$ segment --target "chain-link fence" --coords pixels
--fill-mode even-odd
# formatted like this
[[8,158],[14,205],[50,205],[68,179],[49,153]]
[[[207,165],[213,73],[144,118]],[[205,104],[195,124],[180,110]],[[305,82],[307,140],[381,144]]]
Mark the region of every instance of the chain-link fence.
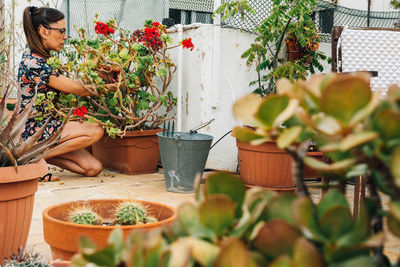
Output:
[[[365,27],[382,27],[393,28],[399,19],[400,11],[381,12],[373,11],[370,12],[362,10],[348,8],[332,4],[331,2],[320,0],[316,6],[315,11],[312,15],[316,23],[318,29],[322,37],[322,41],[326,42],[330,42],[330,32],[334,26]],[[249,0],[249,4],[254,8],[256,14],[251,14],[244,20],[238,15],[229,19],[222,23],[223,27],[237,28],[253,32],[257,25],[258,25],[268,16],[270,11],[272,8],[272,1],[260,0]],[[224,0],[221,2],[232,2],[232,0]]]
[[[70,35],[74,36],[76,33],[72,28],[73,24],[86,29],[93,34],[93,26],[92,22],[95,12],[98,12],[100,20],[107,20],[113,18],[124,28],[131,29],[140,28],[144,20],[148,18],[161,22],[163,18],[172,18],[176,24],[180,23],[185,25],[197,22],[206,23],[212,23],[212,15],[214,7],[214,0],[145,0],[116,0],[112,1],[106,0],[64,0],[62,4],[61,9],[66,13],[70,23]],[[399,19],[400,11],[383,12],[358,10],[335,5],[327,1],[319,0],[314,12],[312,15],[324,42],[330,42],[330,33],[332,28],[339,25],[353,27],[386,27],[390,28],[395,26]],[[256,14],[251,14],[243,21],[239,15],[230,18],[222,23],[222,27],[235,28],[252,32],[269,14],[272,7],[272,0],[249,0],[249,4],[254,8]],[[234,0],[222,0],[222,3],[230,2]]]
[[94,34],[94,25],[92,21],[97,13],[100,20],[105,21],[111,19],[115,19],[120,26],[125,29],[134,29],[141,28],[145,20],[150,18],[156,21],[162,21],[162,19],[168,16],[168,1],[164,0],[112,0],[64,0],[61,5],[60,9],[66,14],[67,20],[67,26],[69,29],[69,35],[74,37],[78,36],[74,27],[75,24],[78,28],[83,28],[87,30],[89,34]]

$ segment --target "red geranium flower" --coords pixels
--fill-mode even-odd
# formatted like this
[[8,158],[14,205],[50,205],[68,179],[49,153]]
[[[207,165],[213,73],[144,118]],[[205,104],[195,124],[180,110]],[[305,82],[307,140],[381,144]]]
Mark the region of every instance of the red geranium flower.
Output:
[[192,42],[191,38],[186,39],[182,40],[182,42],[181,42],[183,46],[183,48],[187,48],[187,49],[191,48],[190,49],[191,52],[194,48],[194,46]]
[[74,110],[73,115],[76,116],[81,117],[85,116],[88,112],[86,107],[84,106],[80,107],[79,107]]
[[107,35],[111,33],[113,34],[114,33],[114,29],[109,27],[108,24],[100,22],[96,22],[95,31],[98,35],[99,34]]
[[151,24],[155,27],[159,27],[160,25],[160,23],[158,22],[154,22]]

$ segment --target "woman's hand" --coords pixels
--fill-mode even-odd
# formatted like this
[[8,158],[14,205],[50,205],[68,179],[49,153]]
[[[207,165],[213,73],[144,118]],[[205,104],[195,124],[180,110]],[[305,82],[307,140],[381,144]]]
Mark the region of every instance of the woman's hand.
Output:
[[92,85],[84,85],[81,81],[68,78],[62,75],[59,76],[51,75],[49,79],[49,81],[48,86],[49,86],[60,91],[65,93],[69,93],[81,96],[90,96],[95,95],[97,94]]

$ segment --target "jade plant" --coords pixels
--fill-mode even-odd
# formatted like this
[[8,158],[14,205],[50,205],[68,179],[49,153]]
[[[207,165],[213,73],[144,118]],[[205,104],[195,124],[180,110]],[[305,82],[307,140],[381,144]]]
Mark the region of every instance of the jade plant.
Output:
[[[303,169],[305,164],[336,180],[340,191],[345,192],[345,186],[347,179],[361,175],[365,177],[370,191],[370,215],[374,223],[373,229],[376,234],[383,234],[383,215],[387,215],[389,228],[395,235],[400,236],[400,219],[399,212],[400,184],[399,180],[400,168],[399,160],[400,156],[400,88],[394,85],[389,88],[386,96],[381,96],[379,92],[373,92],[370,87],[370,75],[366,73],[355,74],[340,74],[318,75],[313,77],[308,81],[297,81],[293,83],[286,79],[282,79],[277,82],[277,95],[271,96],[263,100],[255,95],[249,95],[239,100],[234,107],[234,114],[245,123],[253,125],[255,128],[236,127],[233,132],[238,139],[257,145],[269,140],[276,140],[279,147],[287,151],[292,157],[294,161],[294,171],[298,191],[301,196],[309,197],[309,192],[304,182]],[[311,137],[317,142],[320,150],[330,159],[330,164],[305,156]],[[374,251],[379,266],[384,266],[383,244]],[[381,198],[379,191],[389,196],[391,200],[388,210],[383,210]]]
[[67,76],[80,80],[87,90],[91,92],[94,96],[86,97],[79,97],[72,95],[63,95],[55,108],[62,113],[71,109],[78,110],[74,114],[77,119],[101,123],[110,137],[122,136],[129,130],[156,129],[165,121],[174,117],[174,108],[177,100],[169,89],[176,67],[169,55],[169,50],[180,46],[193,50],[193,45],[190,38],[185,39],[174,45],[166,30],[166,26],[151,20],[146,20],[144,28],[132,31],[120,28],[114,19],[103,23],[96,17],[94,21],[96,36],[91,38],[84,29],[76,29],[80,37],[69,40],[70,47],[64,50],[64,62],[58,58],[53,57],[48,60],[49,64]]
[[[317,3],[317,0],[295,0],[273,1],[271,10],[258,26],[253,20],[251,15],[256,13],[247,0],[242,0],[238,1],[230,1],[223,4],[216,10],[216,14],[223,14],[222,19],[223,21],[235,16],[239,16],[244,19],[253,23],[255,28],[254,31],[257,35],[253,44],[242,54],[242,58],[247,60],[247,65],[255,65],[258,73],[258,79],[249,84],[256,87],[254,92],[264,97],[275,92],[275,82],[281,78],[287,78],[293,81],[300,79],[305,79],[310,74],[314,74],[316,70],[323,71],[322,61],[327,60],[327,57],[322,53],[318,51],[320,40],[316,27],[311,15]],[[286,60],[282,55],[285,41],[287,43],[293,42],[303,54],[300,58],[292,60]]]
[[122,233],[119,229],[111,234],[108,246],[97,250],[94,244],[86,238],[80,240],[80,252],[72,260],[72,266],[86,266],[90,263],[100,266],[261,266],[291,266],[295,267],[306,266],[376,266],[369,253],[382,243],[382,236],[373,234],[371,230],[371,219],[368,209],[362,208],[362,213],[358,220],[352,218],[347,201],[339,191],[333,190],[324,196],[318,205],[313,205],[309,198],[288,194],[280,194],[255,188],[246,191],[240,178],[229,174],[213,174],[207,180],[202,194],[197,189],[197,203],[184,203],[179,207],[177,220],[171,228],[149,232],[143,231],[134,231],[123,242]]

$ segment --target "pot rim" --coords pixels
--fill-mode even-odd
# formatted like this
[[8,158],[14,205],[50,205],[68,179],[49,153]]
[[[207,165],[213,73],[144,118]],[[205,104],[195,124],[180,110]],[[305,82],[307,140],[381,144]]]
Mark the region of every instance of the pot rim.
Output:
[[170,222],[174,222],[177,217],[177,213],[176,209],[168,205],[162,203],[143,200],[134,200],[145,205],[154,206],[162,206],[172,211],[173,212],[172,216],[166,219],[153,223],[134,225],[114,225],[110,226],[94,225],[89,225],[77,224],[54,218],[49,215],[49,211],[55,208],[63,206],[77,202],[104,201],[110,200],[120,202],[125,201],[131,199],[116,199],[108,198],[106,199],[96,199],[80,200],[65,202],[54,204],[48,207],[42,212],[43,220],[47,220],[51,222],[67,226],[71,226],[83,228],[93,229],[97,229],[102,230],[100,229],[108,230],[118,228],[123,229],[121,230],[128,229],[135,229],[154,228],[154,226],[161,226]]
[[45,160],[42,157],[38,162],[22,165],[16,166],[0,167],[0,172],[2,177],[0,179],[0,184],[26,181],[40,178],[41,177],[48,173],[48,166]]

